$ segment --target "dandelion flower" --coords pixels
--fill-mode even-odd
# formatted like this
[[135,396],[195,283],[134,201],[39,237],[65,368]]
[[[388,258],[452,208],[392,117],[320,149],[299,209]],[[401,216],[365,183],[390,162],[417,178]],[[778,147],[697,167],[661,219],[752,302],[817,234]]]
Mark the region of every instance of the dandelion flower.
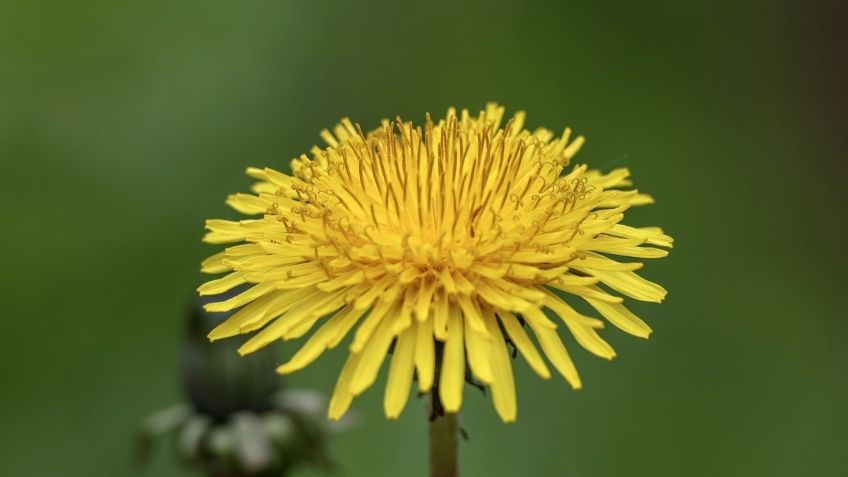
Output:
[[250,194],[233,194],[226,202],[239,213],[256,217],[238,221],[208,220],[205,242],[232,245],[203,262],[204,273],[228,273],[199,287],[200,294],[217,294],[247,283],[249,288],[232,298],[207,305],[211,313],[241,308],[208,335],[213,340],[256,331],[238,352],[248,354],[278,340],[294,340],[312,332],[305,344],[277,372],[287,374],[302,369],[350,335],[349,354],[333,393],[328,415],[336,420],[346,412],[354,398],[373,384],[387,355],[391,355],[384,401],[386,417],[396,419],[405,407],[414,379],[420,391],[437,393],[444,410],[456,413],[462,405],[464,381],[471,377],[490,388],[495,409],[505,422],[516,419],[516,401],[509,345],[513,346],[541,378],[551,378],[548,362],[575,390],[581,387],[580,377],[559,335],[558,326],[563,323],[579,345],[594,354],[611,360],[616,352],[597,334],[604,322],[576,311],[568,301],[583,300],[607,321],[629,334],[647,338],[652,329],[624,306],[621,295],[641,301],[661,302],[666,290],[634,273],[642,264],[608,257],[646,259],[666,256],[673,240],[658,228],[634,228],[620,223],[628,207],[651,203],[653,198],[632,189],[627,168],[604,173],[568,163],[585,141],[567,129],[559,137],[547,129],[524,130],[524,112],[517,113],[501,127],[504,109],[491,103],[475,117],[452,109],[436,123],[428,116],[423,128],[398,119],[366,134],[348,119],[320,135],[327,145],[292,161],[290,175],[271,169],[248,168],[247,174],[258,180]]

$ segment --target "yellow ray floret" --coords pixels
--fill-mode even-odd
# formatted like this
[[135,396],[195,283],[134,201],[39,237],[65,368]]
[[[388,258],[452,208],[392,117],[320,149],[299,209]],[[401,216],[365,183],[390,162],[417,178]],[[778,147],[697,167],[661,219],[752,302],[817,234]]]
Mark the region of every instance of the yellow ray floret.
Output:
[[581,388],[581,380],[557,330],[563,323],[579,345],[596,355],[611,360],[616,352],[598,333],[604,322],[577,312],[567,301],[584,301],[613,325],[634,336],[647,337],[652,329],[625,306],[624,298],[660,303],[667,291],[635,273],[643,264],[621,259],[665,257],[673,240],[656,227],[636,228],[621,224],[628,207],[652,203],[653,198],[632,189],[627,168],[605,173],[569,163],[585,141],[566,130],[558,137],[546,129],[525,130],[523,113],[517,113],[502,126],[503,108],[491,103],[476,116],[450,109],[445,118],[434,123],[428,115],[423,127],[398,119],[366,134],[348,119],[320,135],[328,145],[291,161],[291,175],[271,169],[249,168],[247,174],[258,180],[250,194],[231,194],[226,203],[249,218],[240,221],[208,220],[205,242],[232,245],[203,262],[201,271],[225,275],[200,286],[200,294],[213,295],[241,286],[247,287],[233,298],[207,305],[209,311],[239,310],[209,334],[211,340],[257,331],[238,351],[247,354],[278,340],[296,339],[313,332],[302,347],[277,371],[284,374],[300,370],[350,335],[349,356],[336,384],[329,411],[331,419],[343,416],[354,398],[373,384],[391,349],[384,408],[387,418],[398,418],[407,402],[413,381],[417,379],[419,391],[437,393],[446,412],[460,411],[465,380],[471,377],[490,388],[495,409],[504,421],[514,421],[517,410],[510,345],[542,379],[552,376],[545,359],[575,389]]

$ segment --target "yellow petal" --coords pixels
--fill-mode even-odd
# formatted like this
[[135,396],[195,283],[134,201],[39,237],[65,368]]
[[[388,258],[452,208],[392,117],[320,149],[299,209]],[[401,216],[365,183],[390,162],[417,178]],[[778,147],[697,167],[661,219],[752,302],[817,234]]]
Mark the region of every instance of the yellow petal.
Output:
[[585,173],[585,175],[591,184],[599,187],[606,188],[625,186],[629,186],[630,182],[626,179],[631,175],[627,168],[619,168],[611,171],[607,174],[602,174],[597,170],[590,170]]
[[275,298],[269,305],[266,311],[262,314],[254,314],[250,319],[246,319],[240,323],[239,330],[240,333],[245,333],[262,328],[272,320],[291,309],[310,302],[316,297],[323,295],[321,292],[313,287],[309,287],[301,289],[279,291],[274,294]]
[[606,285],[615,290],[632,298],[643,301],[659,303],[663,300],[667,293],[665,289],[659,285],[643,278],[633,272],[609,272],[597,270],[587,270],[587,272],[598,278]]
[[222,263],[222,261],[226,256],[226,251],[222,251],[211,256],[201,263],[201,271],[204,273],[214,274],[226,272],[231,270],[232,268]]
[[332,291],[341,288],[359,283],[361,283],[364,277],[364,272],[361,270],[355,270],[340,274],[333,278],[317,285],[320,290],[327,291]]
[[466,315],[464,334],[465,332],[466,350],[466,354],[469,366],[475,377],[480,381],[489,385],[492,381],[492,372],[490,364],[492,347],[498,344],[490,342],[488,330],[486,337],[476,331],[471,325]]
[[521,298],[508,293],[497,287],[490,285],[487,280],[480,280],[477,285],[477,290],[481,298],[490,304],[502,309],[520,312],[533,305]]
[[244,323],[252,321],[258,321],[263,319],[271,306],[282,295],[287,292],[277,292],[262,297],[245,306],[213,329],[207,336],[212,341],[234,336],[242,333],[241,328]]
[[[408,401],[413,375],[416,353],[416,327],[408,327],[398,338],[394,350],[385,392],[384,409],[387,419],[396,419],[400,414]],[[432,343],[432,338],[427,339]]]
[[436,295],[436,300],[433,319],[434,333],[435,338],[441,341],[445,341],[447,338],[447,328],[452,306],[446,293],[444,290]]
[[476,331],[484,336],[488,337],[488,332],[483,321],[477,302],[465,295],[457,295],[456,300],[461,309],[464,316],[464,320],[469,322],[470,326]]
[[554,281],[547,284],[551,287],[568,293],[586,298],[591,298],[600,301],[612,303],[619,303],[623,302],[623,298],[610,295],[598,288],[590,286],[571,286],[562,284]]
[[563,152],[563,155],[567,158],[572,158],[580,149],[585,142],[585,138],[583,136],[579,136],[573,140],[566,148]]
[[616,354],[612,347],[597,334],[590,319],[581,315],[563,300],[552,292],[550,292],[545,304],[562,319],[578,343],[586,349],[598,356],[608,359],[612,359]]
[[355,372],[359,365],[361,356],[358,354],[351,353],[346,361],[340,374],[333,392],[328,408],[328,418],[334,420],[338,420],[347,412],[354,397],[349,388]]
[[[297,289],[319,284],[320,283],[327,280],[326,272],[322,270],[316,270],[315,272],[276,281],[276,289]],[[254,274],[248,274],[248,277],[253,279],[259,281],[259,277],[254,278]],[[266,276],[264,279],[268,279]]]
[[415,308],[416,317],[419,321],[423,321],[427,319],[429,315],[430,306],[433,295],[436,289],[436,280],[425,280],[419,289],[419,293],[416,301]]
[[224,301],[205,304],[204,309],[208,312],[225,312],[244,305],[264,296],[275,290],[274,284],[265,282],[257,284],[235,296]]
[[415,365],[417,372],[418,385],[421,392],[426,392],[430,390],[434,381],[435,367],[435,345],[433,333],[433,319],[422,322],[418,322],[417,326],[415,352]]
[[328,343],[328,348],[330,349],[334,348],[342,341],[353,326],[358,322],[361,317],[365,314],[366,310],[357,309],[352,305],[348,305],[337,315],[339,318],[338,324],[333,331],[333,336]]
[[297,302],[297,306],[293,306],[275,320],[261,331],[253,336],[238,349],[238,352],[243,355],[254,352],[274,341],[285,337],[289,331],[301,324],[302,320],[310,320],[309,327],[321,316],[316,314],[316,310],[320,310],[329,301],[334,299],[334,295],[322,295],[320,291],[315,295],[309,295]]
[[327,348],[329,342],[333,339],[340,322],[345,321],[345,314],[339,313],[332,317],[317,330],[298,351],[294,354],[290,360],[276,369],[277,373],[285,375],[302,369],[316,360]]
[[494,405],[499,415],[504,422],[513,422],[516,418],[517,411],[515,387],[510,357],[498,324],[493,314],[487,314],[485,318],[489,332],[492,337],[491,356],[492,381],[491,386]]
[[617,262],[607,257],[589,252],[584,256],[580,256],[569,264],[575,267],[579,267],[585,269],[592,269],[614,271],[630,271],[637,270],[643,267],[643,264],[638,262],[630,263],[623,263]]
[[555,330],[540,326],[535,326],[529,321],[542,349],[553,365],[571,386],[575,389],[580,389],[582,386],[580,378],[574,365],[567,352],[563,343]]
[[526,322],[532,326],[544,327],[553,330],[557,328],[557,324],[550,320],[544,312],[539,307],[532,307],[524,312],[523,311],[522,316]]
[[662,229],[655,227],[634,228],[623,224],[616,224],[606,233],[624,237],[632,237],[641,238],[650,244],[665,247],[672,247],[673,243],[673,238],[663,233]]
[[651,332],[651,328],[643,321],[631,312],[622,304],[609,303],[588,298],[583,298],[593,307],[615,326],[626,332],[638,337],[647,338]]
[[239,194],[233,194],[228,197],[226,202],[230,207],[239,212],[246,215],[264,214],[271,204],[270,204],[256,196],[249,194],[237,193]]
[[214,295],[222,293],[242,284],[247,283],[243,273],[238,271],[229,274],[224,277],[206,282],[197,289],[200,295]]
[[358,328],[350,347],[350,352],[360,352],[364,347],[386,315],[392,316],[397,313],[399,309],[390,314],[392,310],[398,302],[393,300],[382,300],[372,309],[369,315]]
[[393,331],[395,334],[399,334],[408,327],[412,325],[412,315],[415,304],[417,290],[411,286],[406,288],[402,300],[398,315],[394,327]]
[[439,388],[441,402],[445,410],[453,413],[458,412],[461,407],[463,390],[465,379],[465,368],[463,330],[462,317],[457,313],[451,313],[448,325],[448,335],[443,350],[442,365]]
[[535,346],[526,333],[516,317],[511,313],[507,311],[498,311],[498,315],[509,338],[531,367],[538,375],[544,379],[550,379],[550,373],[541,356]]
[[652,247],[638,246],[612,245],[598,244],[600,245],[590,245],[587,249],[592,251],[628,257],[643,258],[661,258],[667,256],[669,251]]
[[392,277],[387,275],[370,287],[367,292],[356,298],[355,305],[356,307],[361,309],[368,308],[392,283]]
[[394,337],[392,330],[392,320],[384,318],[361,351],[362,358],[350,386],[350,390],[355,396],[360,394],[372,385],[387,354],[390,346]]

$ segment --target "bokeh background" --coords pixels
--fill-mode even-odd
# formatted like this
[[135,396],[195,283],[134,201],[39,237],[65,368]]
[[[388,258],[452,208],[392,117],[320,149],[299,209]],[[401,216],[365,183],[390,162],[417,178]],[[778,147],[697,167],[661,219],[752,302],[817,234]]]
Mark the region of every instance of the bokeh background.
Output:
[[[462,468],[466,476],[848,476],[848,326],[844,302],[845,278],[846,83],[846,2],[624,2],[389,2],[225,1],[68,2],[32,0],[0,4],[0,187],[2,214],[2,345],[0,349],[0,474],[22,476],[186,476],[165,447],[146,470],[131,466],[131,438],[142,416],[181,399],[176,360],[184,313],[201,278],[197,263],[216,248],[200,244],[204,218],[229,216],[224,197],[250,185],[242,170],[248,165],[286,167],[289,160],[319,142],[318,131],[346,115],[368,127],[397,114],[417,120],[453,105],[475,109],[492,100],[529,112],[529,126],[572,127],[589,139],[578,159],[601,169],[630,166],[639,188],[656,196],[657,204],[629,214],[631,225],[662,225],[677,239],[670,258],[650,263],[644,273],[671,291],[664,305],[633,305],[656,330],[649,341],[633,339],[611,327],[604,333],[620,353],[611,364],[572,348],[586,388],[573,393],[564,382],[539,380],[518,363],[519,421],[501,425],[488,400],[469,388],[463,422],[472,439],[462,445]],[[382,419],[381,384],[354,403],[366,424],[334,441],[342,476],[424,476],[427,469],[424,402],[414,400],[397,423]],[[330,392],[345,353],[340,348],[291,380],[292,384]],[[279,344],[282,360],[297,344]]]

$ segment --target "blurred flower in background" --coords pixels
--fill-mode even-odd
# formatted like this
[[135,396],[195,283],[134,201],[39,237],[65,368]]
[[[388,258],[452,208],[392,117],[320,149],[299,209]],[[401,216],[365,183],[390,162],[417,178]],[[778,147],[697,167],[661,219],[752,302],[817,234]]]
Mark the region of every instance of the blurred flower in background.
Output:
[[[294,468],[306,464],[328,469],[333,467],[327,444],[331,434],[344,428],[349,422],[328,422],[325,417],[327,401],[320,393],[304,390],[285,389],[280,378],[270,371],[275,365],[275,353],[268,349],[240,359],[232,342],[211,344],[206,337],[208,332],[227,317],[230,313],[206,313],[202,307],[210,298],[197,299],[188,316],[188,325],[181,349],[181,370],[187,401],[158,411],[144,419],[136,443],[136,454],[142,463],[149,459],[156,443],[166,437],[173,437],[177,456],[181,462],[212,477],[263,476],[286,476]],[[237,292],[231,292],[211,299],[226,299]]]

